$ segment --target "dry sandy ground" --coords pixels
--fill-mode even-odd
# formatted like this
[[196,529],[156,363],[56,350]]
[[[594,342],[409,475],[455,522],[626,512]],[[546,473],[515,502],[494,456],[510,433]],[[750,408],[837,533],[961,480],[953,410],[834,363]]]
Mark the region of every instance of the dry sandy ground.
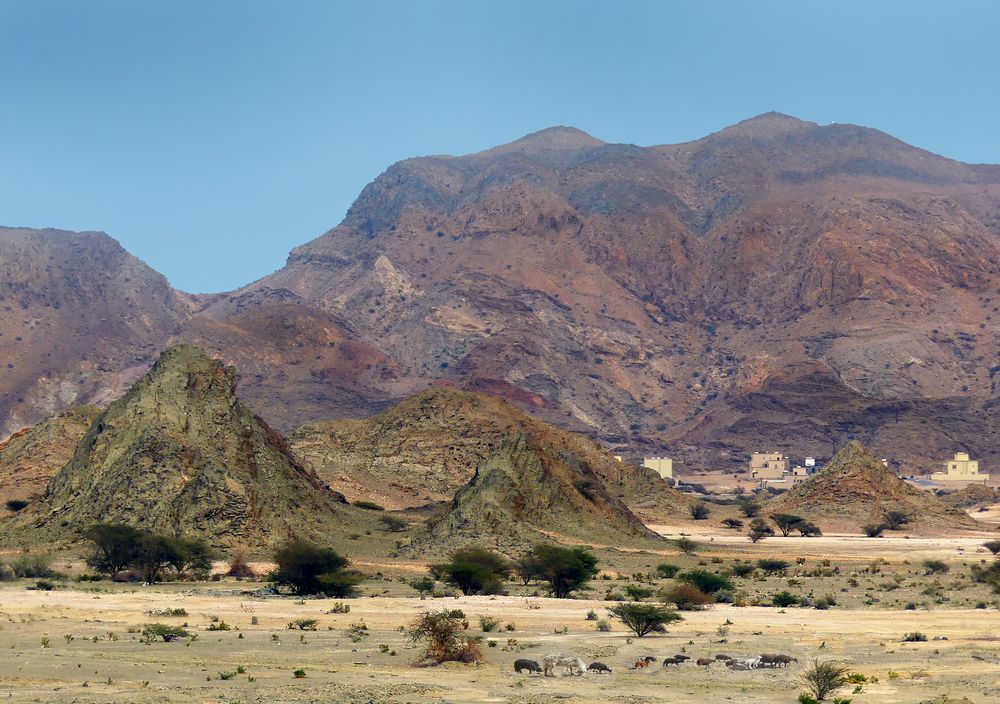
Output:
[[[213,593],[207,586],[187,590],[180,585],[99,592],[70,589],[52,592],[26,591],[23,584],[7,584],[0,591],[0,697],[11,702],[489,702],[536,704],[558,701],[644,703],[665,702],[795,702],[800,669],[733,672],[714,666],[708,672],[692,665],[633,672],[625,667],[638,656],[649,655],[786,652],[806,661],[813,657],[843,659],[859,672],[879,678],[854,697],[854,702],[921,702],[943,693],[985,703],[1000,701],[1000,664],[975,660],[973,654],[1000,660],[1000,619],[996,611],[946,609],[931,611],[772,609],[719,606],[689,614],[666,635],[628,641],[619,624],[612,633],[598,633],[584,615],[590,608],[604,616],[607,603],[543,599],[470,597],[433,600],[391,597],[350,600],[350,614],[328,614],[334,600],[257,599],[245,595]],[[418,653],[396,629],[425,608],[463,608],[477,633],[478,615],[489,614],[515,626],[516,631],[485,635],[498,641],[483,666],[412,667]],[[615,670],[611,676],[540,678],[514,675],[510,667],[516,657],[534,657],[556,650],[575,652],[588,661],[599,658]],[[188,624],[199,636],[193,643],[143,643],[127,629],[154,620]],[[186,608],[188,617],[152,619],[145,611],[168,606]],[[350,623],[364,620],[371,635],[354,644],[343,632]],[[285,628],[293,618],[318,618],[320,630],[305,633]],[[948,640],[902,644],[901,635],[911,629]],[[213,616],[240,630],[206,632]],[[247,670],[226,681],[218,673],[235,671],[239,665]],[[731,619],[724,644],[717,629]],[[292,678],[296,667],[306,669],[306,678]]]

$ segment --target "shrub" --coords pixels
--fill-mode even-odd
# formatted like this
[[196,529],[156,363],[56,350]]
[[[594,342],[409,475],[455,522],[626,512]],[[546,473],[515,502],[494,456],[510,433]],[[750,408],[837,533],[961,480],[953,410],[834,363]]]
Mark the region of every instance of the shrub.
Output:
[[58,577],[59,575],[51,566],[51,557],[46,555],[23,555],[14,559],[10,564],[10,566],[15,576],[21,578],[49,579]]
[[151,640],[160,637],[165,642],[170,642],[180,638],[187,637],[191,635],[187,629],[181,626],[175,626],[159,623],[154,623],[143,626],[142,634]]
[[678,579],[695,586],[703,592],[707,594],[713,594],[718,591],[723,590],[734,590],[734,585],[728,577],[706,570],[692,570],[681,574]]
[[905,633],[902,639],[903,642],[926,642],[928,639],[926,635],[921,632],[913,631],[915,632],[911,632]]
[[22,510],[29,505],[29,501],[18,499],[10,499],[5,502],[5,506],[9,511],[14,512],[18,512]]
[[360,500],[353,502],[353,506],[364,509],[376,511],[383,511],[385,510],[384,506],[374,502],[366,500]]
[[992,540],[984,543],[983,542],[983,546],[993,554],[996,555],[1000,552],[1000,540]]
[[511,565],[500,555],[484,547],[470,546],[454,551],[447,562],[430,566],[432,574],[442,580],[459,588],[465,595],[486,594],[500,594],[503,590],[503,581],[510,575]]
[[845,684],[848,667],[832,661],[821,661],[816,659],[800,674],[800,681],[818,701],[823,701],[827,697]]
[[749,563],[738,563],[731,566],[730,572],[732,576],[741,578],[746,577],[752,574],[756,571],[756,566]]
[[886,511],[883,521],[886,529],[891,530],[896,530],[910,522],[910,517],[905,512],[894,510]]
[[937,559],[928,559],[923,562],[927,575],[936,574],[943,574],[950,571],[949,565],[944,561]]
[[814,524],[806,520],[803,520],[795,526],[795,529],[799,531],[801,537],[810,537],[821,536],[822,532],[820,528]]
[[741,520],[733,518],[727,518],[720,523],[725,527],[736,530],[742,529],[744,524]]
[[624,590],[631,600],[636,601],[641,601],[653,595],[653,591],[651,588],[630,584],[624,587]]
[[687,555],[693,554],[699,549],[699,544],[695,541],[687,537],[682,536],[674,541],[675,546],[683,553]]
[[318,624],[318,620],[309,618],[299,618],[288,623],[287,627],[289,630],[316,631]]
[[492,632],[498,629],[501,622],[500,619],[495,618],[484,615],[479,616],[479,623],[480,627],[483,632]]
[[353,594],[356,586],[363,578],[360,574],[347,571],[349,561],[332,549],[320,547],[303,540],[291,540],[277,550],[274,557],[277,567],[268,577],[277,587],[288,586],[295,595],[324,594],[331,597],[343,598]]
[[768,576],[785,572],[791,564],[784,560],[772,558],[762,558],[757,561],[758,567]]
[[744,499],[739,501],[738,506],[744,517],[749,518],[756,517],[759,513],[761,507],[758,503],[752,500],[748,500]]
[[8,564],[4,562],[0,562],[0,582],[16,580],[17,576],[12,567]]
[[293,671],[293,677],[298,679],[306,677],[306,670],[300,668]]
[[710,514],[710,509],[708,505],[703,502],[700,502],[693,504],[689,507],[689,511],[692,518],[696,520],[704,520],[708,518]]
[[748,532],[748,538],[752,543],[756,543],[770,536],[774,536],[774,531],[762,518],[755,518],[750,524]]
[[801,517],[793,514],[780,513],[771,515],[771,520],[776,524],[784,537],[787,537],[792,530],[805,519]]
[[401,533],[405,530],[410,527],[410,524],[396,516],[383,516],[377,520],[386,527],[384,528],[391,533]]
[[448,609],[436,612],[425,612],[411,623],[407,631],[407,637],[415,644],[425,642],[424,660],[439,663],[452,661],[456,662],[477,663],[482,660],[482,653],[477,639],[466,636],[464,632],[468,627],[468,622],[458,613]]
[[622,603],[608,609],[609,614],[620,621],[627,627],[633,631],[637,637],[643,637],[652,632],[663,632],[667,624],[682,620],[682,616],[675,611],[655,604],[639,603]]
[[799,603],[800,598],[787,591],[782,591],[775,594],[772,598],[772,604],[778,607],[788,607]]
[[248,578],[252,579],[257,577],[257,573],[248,563],[244,554],[240,551],[233,559],[227,572],[228,576],[236,578]]
[[433,591],[435,583],[434,579],[428,576],[424,576],[419,578],[414,579],[409,582],[410,586],[421,594],[426,594]]
[[681,570],[678,566],[668,563],[662,563],[656,566],[656,570],[659,575],[664,578],[673,578]]
[[673,603],[678,610],[685,611],[698,610],[705,606],[714,602],[714,598],[710,595],[706,594],[693,584],[681,583],[661,591],[658,597],[665,603]]
[[532,550],[532,555],[537,560],[538,570],[537,577],[548,584],[549,590],[556,598],[566,598],[574,591],[582,588],[598,573],[597,558],[587,549],[580,547],[566,547],[548,544],[538,544]]
[[872,538],[881,537],[885,529],[885,525],[873,523],[870,523],[863,526],[862,529],[866,536]]
[[596,630],[600,632],[611,632],[611,626],[610,622],[604,619],[602,619],[597,621],[595,625]]

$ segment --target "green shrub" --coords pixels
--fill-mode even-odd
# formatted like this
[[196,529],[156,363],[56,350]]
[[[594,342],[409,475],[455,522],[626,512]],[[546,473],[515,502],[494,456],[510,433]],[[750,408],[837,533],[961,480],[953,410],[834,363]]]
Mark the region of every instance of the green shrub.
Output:
[[756,566],[750,563],[736,563],[730,569],[730,574],[735,577],[742,578],[752,575],[757,570]]
[[484,632],[492,632],[498,629],[501,623],[500,619],[495,618],[484,615],[480,615],[479,620],[480,629]]
[[733,590],[734,586],[732,582],[728,577],[706,570],[699,569],[685,572],[679,575],[678,579],[685,582],[692,584],[706,594],[713,594],[718,591],[723,590]]
[[662,563],[656,566],[656,570],[659,575],[664,578],[673,578],[681,570],[678,566],[668,563]]
[[683,553],[687,555],[693,555],[699,548],[699,544],[695,541],[687,537],[682,536],[674,541],[675,546]]
[[786,607],[798,604],[800,600],[797,596],[787,591],[777,592],[772,598],[772,604],[778,607]]
[[936,574],[943,574],[950,571],[949,565],[944,561],[937,559],[927,559],[923,563],[927,575]]
[[776,574],[783,573],[787,570],[790,565],[790,563],[784,560],[773,558],[762,558],[757,561],[757,565],[768,577]]
[[288,630],[316,631],[318,624],[318,620],[310,618],[300,618],[292,621],[287,624]]
[[504,580],[510,575],[512,567],[504,557],[484,547],[472,546],[458,549],[452,553],[448,562],[432,565],[431,570],[432,575],[458,588],[466,595],[487,594],[499,594],[503,592]]
[[385,510],[384,506],[374,502],[366,500],[360,500],[353,502],[353,506],[364,509],[368,510],[377,511],[383,511]]
[[186,628],[179,626],[172,626],[167,624],[157,623],[151,623],[144,626],[141,634],[150,639],[159,637],[165,642],[170,642],[182,637],[188,637],[192,634]]
[[424,659],[433,663],[454,662],[477,663],[483,659],[478,639],[465,635],[469,625],[460,612],[445,609],[437,612],[425,612],[411,623],[406,633],[408,638],[415,644],[425,643]]
[[332,597],[344,598],[353,594],[358,583],[363,580],[363,576],[357,573],[347,571],[349,561],[332,549],[320,547],[302,540],[291,540],[277,550],[274,557],[277,567],[268,577],[277,587],[288,586],[296,595],[323,594]]
[[653,595],[653,589],[639,585],[628,584],[624,588],[624,590],[631,600],[636,601],[641,601]]
[[926,635],[920,632],[915,631],[911,632],[905,633],[902,639],[903,642],[926,642],[928,639]]
[[537,563],[537,578],[547,583],[550,591],[555,598],[567,598],[574,592],[584,587],[598,572],[597,559],[588,549],[580,547],[566,547],[549,544],[540,544],[533,547],[531,555]]

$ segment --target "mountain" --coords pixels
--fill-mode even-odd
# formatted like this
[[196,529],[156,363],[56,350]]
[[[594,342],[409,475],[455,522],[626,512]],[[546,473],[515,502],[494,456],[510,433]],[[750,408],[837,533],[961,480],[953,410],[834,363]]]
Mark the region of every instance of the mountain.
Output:
[[[996,420],[1000,342],[1000,166],[965,164],[931,154],[876,130],[843,124],[821,125],[770,112],[688,143],[645,147],[604,142],[571,127],[552,128],[477,154],[412,158],[394,164],[363,190],[339,226],[293,251],[282,269],[229,295],[192,296],[174,291],[103,235],[0,230],[0,351],[15,367],[0,370],[0,437],[75,403],[105,403],[125,390],[170,343],[193,342],[244,371],[240,395],[284,431],[319,419],[368,415],[439,381],[500,396],[558,427],[587,434],[628,457],[666,453],[691,466],[732,468],[762,446],[822,458],[852,438],[864,441],[910,473],[933,469],[956,449],[967,450],[989,465],[1000,459]],[[62,307],[47,307],[50,285]]]
[[166,534],[201,536],[216,544],[255,546],[269,545],[293,535],[330,537],[347,528],[345,501],[295,460],[283,439],[235,398],[235,371],[191,346],[177,346],[166,350],[144,377],[96,418],[77,445],[71,459],[48,484],[43,500],[18,514],[14,532],[50,538],[65,537],[95,522],[120,522]]
[[837,453],[829,463],[809,479],[767,503],[764,511],[769,515],[784,513],[800,515],[828,531],[846,530],[856,532],[868,523],[881,523],[887,511],[900,511],[911,518],[904,530],[909,533],[939,535],[944,531],[974,530],[980,526],[964,512],[947,505],[931,493],[912,486],[889,470],[880,460],[859,442],[853,440]]
[[305,425],[288,436],[291,449],[330,486],[353,500],[372,500],[393,510],[452,500],[456,492],[475,478],[477,468],[494,456],[511,436],[524,435],[536,446],[589,467],[612,496],[623,501],[633,511],[651,521],[669,521],[688,517],[689,499],[670,487],[654,471],[616,461],[592,439],[559,429],[520,410],[498,397],[437,385],[411,397],[368,419],[329,421]]
[[450,545],[455,547],[485,539],[506,550],[557,537],[622,546],[624,540],[663,540],[650,530],[619,500],[611,496],[599,475],[585,462],[567,452],[550,447],[523,433],[518,433],[504,439],[497,450],[479,464],[471,481],[457,492],[450,511],[439,519],[432,520],[428,528],[434,546]]
[[[78,406],[59,413],[30,428],[18,432],[0,445],[0,495],[4,501],[13,500],[33,502],[42,496],[49,481],[72,457],[76,446],[100,412],[96,407]],[[9,513],[5,506],[0,506],[0,519]]]

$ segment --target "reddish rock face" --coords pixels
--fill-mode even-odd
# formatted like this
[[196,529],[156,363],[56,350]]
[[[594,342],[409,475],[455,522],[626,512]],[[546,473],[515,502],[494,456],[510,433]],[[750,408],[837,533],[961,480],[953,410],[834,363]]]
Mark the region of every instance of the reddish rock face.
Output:
[[[459,157],[427,157],[398,162],[365,188],[340,226],[292,252],[284,269],[233,294],[194,298],[151,284],[124,298],[109,290],[78,300],[61,263],[46,275],[78,317],[103,306],[117,322],[102,334],[100,317],[75,328],[45,305],[36,253],[27,250],[13,260],[0,246],[1,349],[36,319],[49,327],[52,351],[37,337],[19,351],[41,349],[50,355],[21,354],[16,373],[0,376],[0,422],[8,433],[69,402],[99,401],[127,385],[171,339],[194,341],[243,369],[240,391],[250,406],[284,430],[320,418],[366,415],[433,382],[501,394],[548,421],[639,453],[668,451],[681,460],[731,467],[753,448],[780,447],[790,454],[822,456],[856,436],[911,469],[930,469],[959,444],[989,463],[1000,457],[993,419],[1000,297],[1000,167],[956,163],[904,144],[878,131],[847,125],[823,126],[769,113],[691,143],[650,147],[606,144],[574,129],[552,128],[490,151]],[[96,271],[121,272],[140,265],[102,242]],[[70,261],[46,235],[56,261]],[[81,369],[88,370],[81,389],[72,386]]]

